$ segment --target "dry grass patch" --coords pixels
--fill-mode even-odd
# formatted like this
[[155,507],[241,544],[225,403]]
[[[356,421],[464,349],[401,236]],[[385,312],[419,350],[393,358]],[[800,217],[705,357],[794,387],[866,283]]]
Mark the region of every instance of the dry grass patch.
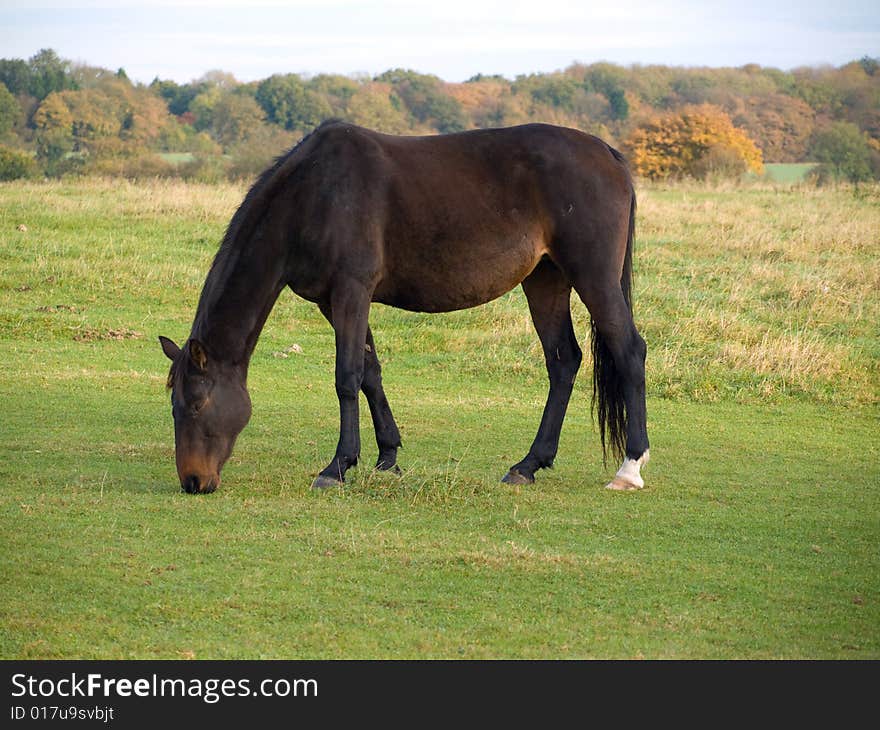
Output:
[[778,335],[765,333],[759,342],[751,344],[736,342],[725,344],[722,351],[723,360],[734,367],[747,369],[760,375],[778,374],[805,388],[813,378],[831,379],[839,376],[846,366],[847,351],[843,346],[822,343],[818,335],[800,331],[795,331]]
[[649,343],[649,389],[666,396],[765,398],[794,393],[819,401],[876,403],[880,389],[876,362],[880,352],[880,204],[880,186],[823,190],[758,186],[717,189],[681,184],[672,186],[642,186],[637,231],[636,317]]

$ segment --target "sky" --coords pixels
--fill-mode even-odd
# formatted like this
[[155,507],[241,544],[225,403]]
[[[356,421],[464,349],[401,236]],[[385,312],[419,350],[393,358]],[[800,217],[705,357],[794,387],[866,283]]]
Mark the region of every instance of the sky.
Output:
[[575,62],[607,61],[623,65],[736,66],[752,63],[786,69],[807,65],[840,65],[865,56],[880,57],[880,8],[876,0],[727,1],[695,0],[626,1],[498,0],[297,0],[281,1],[134,0],[50,2],[38,0],[0,0],[0,58],[29,58],[43,48],[53,48],[63,59],[114,70],[124,68],[131,79],[148,84],[156,77],[186,83],[214,70],[230,72],[240,81],[260,80],[276,73],[373,75],[398,67],[436,75],[448,81],[463,81],[478,73],[506,76],[560,70]]

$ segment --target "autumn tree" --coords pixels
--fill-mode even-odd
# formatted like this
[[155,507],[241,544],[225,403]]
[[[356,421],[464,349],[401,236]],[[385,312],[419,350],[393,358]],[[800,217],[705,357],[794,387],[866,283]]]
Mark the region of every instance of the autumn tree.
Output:
[[478,75],[461,84],[447,84],[446,91],[457,100],[464,114],[470,121],[472,126],[480,128],[509,126],[525,123],[532,120],[532,101],[530,95],[522,94],[514,94],[510,82],[502,77]]
[[362,84],[347,101],[346,110],[341,116],[350,122],[386,133],[395,134],[402,134],[410,131],[408,116],[404,109],[403,103],[395,94],[390,84],[377,82]]
[[48,96],[37,109],[33,117],[33,123],[36,129],[36,150],[38,159],[46,170],[48,174],[53,175],[59,171],[62,161],[68,153],[72,151],[74,146],[74,138],[73,129],[74,117],[60,92]]
[[805,158],[815,124],[815,112],[801,99],[783,94],[775,93],[765,96],[751,96],[737,99],[734,111],[729,111],[736,126],[747,132],[761,150],[765,162],[799,162]]
[[[391,133],[427,134],[541,121],[579,128],[619,146],[623,140],[637,171],[649,177],[737,175],[745,169],[759,170],[762,160],[777,162],[821,161],[823,176],[859,180],[880,165],[880,59],[867,57],[844,65],[781,70],[750,64],[735,68],[689,68],[652,65],[624,67],[609,63],[574,64],[559,72],[523,75],[512,81],[501,76],[476,76],[464,83],[449,84],[438,77],[404,69],[392,69],[374,78],[322,74],[308,79],[292,74],[279,74],[257,82],[239,83],[231,73],[213,70],[186,85],[156,78],[148,88],[132,83],[123,72],[72,63],[45,49],[29,59],[0,59],[0,144],[34,155],[52,175],[74,166],[102,172],[156,171],[164,174],[151,152],[189,152],[197,159],[177,172],[209,180],[226,173],[248,177],[277,150],[332,116]],[[106,161],[125,158],[125,165],[114,166]]]
[[132,86],[127,80],[111,75],[90,88],[52,92],[39,106],[33,116],[38,157],[42,160],[51,174],[64,170],[61,161],[67,158],[70,151],[78,154],[75,160],[93,162],[107,157],[141,155],[156,144],[169,117],[165,103],[146,88]]
[[760,151],[746,133],[734,126],[725,112],[710,105],[687,106],[680,111],[651,117],[637,126],[627,140],[625,146],[631,163],[638,174],[653,179],[690,176],[705,177],[710,174],[735,175],[750,170],[759,174],[762,170],[762,159]]

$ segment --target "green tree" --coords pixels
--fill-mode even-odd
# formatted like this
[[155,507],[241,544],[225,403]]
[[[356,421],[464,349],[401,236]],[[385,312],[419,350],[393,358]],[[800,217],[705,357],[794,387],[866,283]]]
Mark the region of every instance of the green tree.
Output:
[[255,96],[257,102],[263,110],[268,120],[289,130],[307,131],[313,128],[332,115],[332,111],[326,99],[308,89],[305,83],[294,73],[284,75],[273,75],[259,84]]
[[247,140],[255,130],[263,124],[264,114],[261,108],[253,98],[232,92],[228,92],[221,95],[213,106],[211,122],[208,130],[212,137],[225,148],[241,143]]
[[27,63],[21,59],[5,59],[0,59],[0,80],[12,94],[17,96],[30,93],[31,83],[31,70]]
[[203,91],[190,102],[189,106],[189,110],[194,117],[193,126],[200,131],[204,131],[209,130],[212,124],[214,113],[214,108],[221,98],[222,93],[219,87],[209,87]]
[[599,93],[605,96],[609,103],[611,119],[616,120],[626,120],[629,115],[629,104],[625,94],[626,72],[620,67],[605,63],[591,65],[585,72],[583,84],[585,88]]
[[629,104],[626,98],[624,90],[618,87],[610,88],[606,93],[611,110],[612,118],[616,120],[626,120],[629,114]]
[[233,179],[247,179],[255,177],[269,166],[274,158],[280,155],[293,146],[297,138],[297,134],[282,129],[274,124],[259,123],[249,129],[247,136],[228,149],[230,164],[226,175]]
[[156,78],[149,86],[165,100],[170,113],[176,116],[181,116],[190,110],[190,105],[194,99],[208,88],[206,84],[198,83],[179,85],[171,80],[160,80]]
[[306,86],[314,94],[324,100],[331,110],[330,116],[343,117],[353,96],[359,91],[361,84],[350,78],[338,75],[322,74],[309,80]]
[[871,148],[866,137],[856,125],[849,122],[839,121],[816,133],[811,146],[811,157],[823,165],[824,170],[834,179],[856,182],[866,181],[872,178],[871,159]]
[[43,49],[33,56],[28,63],[30,70],[30,82],[29,93],[40,101],[52,93],[77,88],[71,75],[70,63],[60,58],[54,50],[48,49]]
[[60,173],[63,167],[63,163],[68,154],[73,150],[73,139],[71,134],[61,129],[51,129],[40,132],[36,138],[36,147],[37,159],[42,165],[47,175],[54,176]]
[[0,181],[6,181],[36,176],[37,170],[37,166],[32,156],[24,152],[8,147],[4,145],[0,145]]
[[15,98],[3,82],[0,82],[0,138],[7,134],[15,125],[19,118],[21,111],[19,104]]
[[458,101],[444,92],[443,83],[438,77],[403,69],[393,69],[377,77],[376,81],[392,84],[396,93],[404,103],[412,116],[417,122],[433,127],[442,133],[448,133],[461,131],[467,128],[467,120]]
[[583,90],[583,85],[576,79],[568,75],[556,74],[547,75],[543,74],[534,74],[518,77],[513,87],[514,93],[528,93],[533,102],[568,111],[573,111],[578,92]]
[[858,61],[867,75],[872,76],[876,75],[880,67],[880,59],[872,57],[866,55]]

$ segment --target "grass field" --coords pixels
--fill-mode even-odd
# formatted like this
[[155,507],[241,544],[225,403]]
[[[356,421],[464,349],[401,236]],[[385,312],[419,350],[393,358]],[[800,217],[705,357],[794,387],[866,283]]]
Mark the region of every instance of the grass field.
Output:
[[[0,375],[0,658],[880,658],[880,478],[878,436],[880,329],[880,189],[656,186],[640,188],[635,295],[636,318],[649,345],[648,375],[651,452],[644,491],[624,495],[601,489],[617,465],[603,465],[589,411],[589,361],[577,382],[555,467],[527,489],[498,483],[508,466],[523,456],[537,428],[546,388],[542,357],[520,289],[481,309],[427,317],[375,306],[372,321],[389,398],[403,435],[402,478],[371,472],[376,449],[363,408],[363,459],[345,488],[316,494],[307,486],[332,453],[337,438],[331,330],[312,305],[284,293],[253,356],[249,384],[255,411],[214,496],[181,495],[173,464],[172,426],[158,334],[185,340],[208,264],[245,189],[234,186],[78,181],[0,185],[0,325],[4,366]],[[576,327],[586,337],[587,312],[575,302]]]

